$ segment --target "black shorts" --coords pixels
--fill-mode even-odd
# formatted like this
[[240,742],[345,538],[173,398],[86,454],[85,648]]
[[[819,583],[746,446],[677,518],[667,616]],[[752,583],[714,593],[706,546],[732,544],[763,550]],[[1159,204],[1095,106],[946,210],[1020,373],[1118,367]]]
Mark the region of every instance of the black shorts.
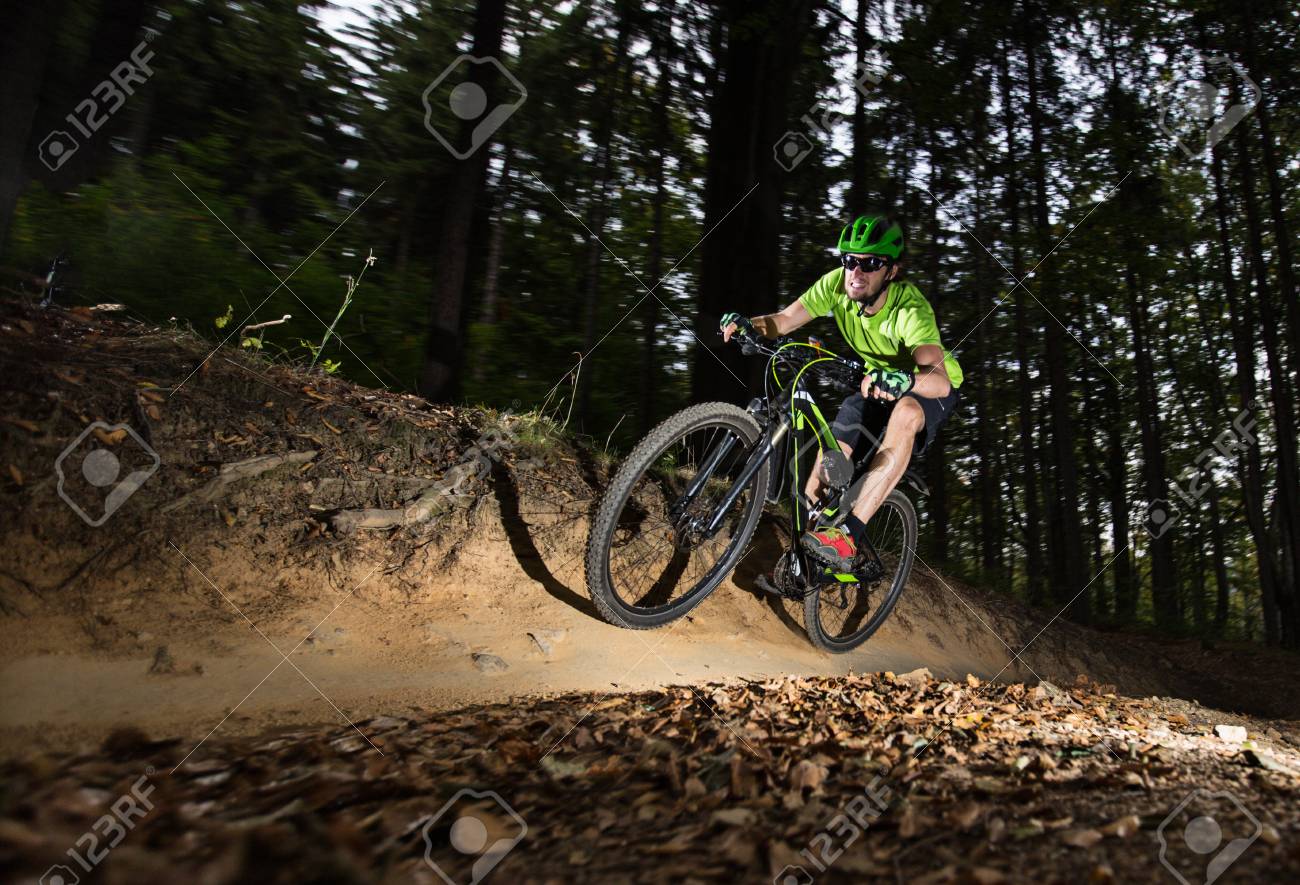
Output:
[[[860,391],[849,396],[840,407],[832,427],[832,434],[838,440],[846,443],[853,449],[855,461],[866,456],[867,452],[876,448],[882,440],[893,408],[901,400],[884,400],[864,397]],[[924,411],[925,427],[915,435],[912,458],[920,457],[935,439],[939,430],[954,410],[960,397],[957,387],[951,387],[949,394],[941,398],[932,398],[918,395],[913,390],[902,397],[915,399]],[[859,450],[865,436],[867,440],[867,450]]]

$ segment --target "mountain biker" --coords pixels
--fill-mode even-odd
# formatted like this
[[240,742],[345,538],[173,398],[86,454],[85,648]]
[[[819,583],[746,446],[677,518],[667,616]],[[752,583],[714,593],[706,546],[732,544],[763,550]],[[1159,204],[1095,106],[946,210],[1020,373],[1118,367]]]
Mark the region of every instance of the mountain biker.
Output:
[[[859,391],[844,399],[831,430],[842,452],[852,460],[868,435],[866,446],[878,445],[851,512],[840,527],[822,526],[806,532],[800,542],[804,549],[836,572],[850,571],[867,523],[901,478],[912,457],[924,453],[956,406],[964,373],[954,357],[943,347],[932,307],[912,282],[901,278],[905,241],[901,225],[882,215],[862,215],[843,228],[838,245],[842,266],[823,275],[800,298],[778,313],[749,318],[728,312],[720,321],[725,342],[740,328],[767,338],[786,336],[819,316],[833,316],[842,335],[862,359],[868,371]],[[810,506],[818,500],[824,485],[820,452],[805,489]]]

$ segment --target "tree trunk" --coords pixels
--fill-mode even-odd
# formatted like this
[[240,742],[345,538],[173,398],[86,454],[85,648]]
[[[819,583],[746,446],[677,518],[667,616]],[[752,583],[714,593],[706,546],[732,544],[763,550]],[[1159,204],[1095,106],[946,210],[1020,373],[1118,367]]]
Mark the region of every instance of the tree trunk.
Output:
[[34,139],[39,146],[49,133],[32,134],[33,123],[36,117],[50,51],[56,31],[52,24],[62,19],[63,0],[55,2],[33,2],[16,4],[6,16],[5,25],[0,35],[0,78],[5,84],[0,93],[0,193],[0,252],[4,249],[18,199],[25,187],[28,177],[25,169],[29,140]]
[[1130,625],[1136,620],[1137,602],[1137,588],[1135,582],[1130,549],[1130,519],[1127,483],[1127,460],[1128,450],[1123,437],[1123,416],[1117,387],[1107,375],[1102,384],[1109,400],[1115,404],[1116,411],[1107,424],[1107,466],[1113,542],[1116,553],[1112,564],[1114,593],[1114,609],[1116,622],[1121,625]]
[[[475,208],[486,178],[488,155],[487,144],[481,144],[464,159],[457,161],[445,180],[443,223],[434,260],[434,284],[419,389],[432,402],[451,402],[459,393],[459,372],[462,350],[461,322],[464,306],[470,233]],[[473,33],[472,55],[479,58],[500,55],[506,8],[506,0],[478,0]],[[469,82],[480,87],[488,97],[488,107],[498,105],[500,75],[492,64],[470,65]],[[476,120],[463,122],[459,145],[469,145]]]
[[692,377],[692,397],[698,402],[713,400],[739,401],[758,385],[763,366],[760,360],[744,359],[737,347],[722,347],[717,331],[721,314],[733,309],[747,316],[770,312],[778,306],[781,204],[788,174],[775,162],[774,147],[788,125],[788,88],[800,63],[803,40],[812,20],[813,0],[727,0],[719,3],[719,14],[726,20],[726,43],[719,60],[725,73],[712,99],[705,195],[699,305],[694,331],[697,339]]
[[[1236,381],[1241,409],[1254,409],[1256,401],[1255,360],[1253,330],[1256,326],[1253,309],[1248,299],[1239,299],[1233,265],[1234,250],[1229,235],[1229,222],[1220,146],[1213,149],[1211,167],[1214,186],[1214,199],[1225,300],[1228,306],[1237,366]],[[1268,528],[1264,508],[1265,495],[1263,481],[1260,446],[1258,440],[1247,446],[1244,498],[1247,521],[1255,545],[1260,579],[1261,606],[1265,643],[1276,646],[1280,637],[1277,601],[1277,581],[1278,569],[1274,554],[1274,544]]]
[[[931,522],[930,541],[935,558],[941,563],[946,563],[949,555],[948,537],[949,523],[946,476],[947,472],[945,434],[939,433],[925,456],[927,480],[930,492],[928,507]],[[940,229],[937,200],[931,199],[929,203],[928,233],[929,247],[927,255],[928,269],[928,290],[926,294],[936,314],[936,321],[942,329],[937,306],[940,302],[940,254],[939,247]],[[937,196],[939,188],[938,171],[939,164],[935,155],[938,139],[931,130],[929,186],[931,193]]]
[[[492,341],[491,330],[495,330],[500,318],[499,290],[501,262],[505,238],[507,209],[509,198],[512,158],[511,146],[506,143],[503,147],[503,162],[499,182],[495,210],[489,223],[490,230],[485,261],[483,293],[479,318],[479,323],[488,331],[487,340]],[[481,387],[486,379],[488,365],[498,356],[490,349],[473,354],[473,377],[475,384]]]
[[[1053,588],[1056,602],[1070,605],[1069,616],[1077,622],[1087,622],[1090,612],[1083,538],[1071,390],[1068,361],[1069,343],[1061,323],[1068,319],[1061,300],[1053,295],[1049,273],[1038,279],[1050,281],[1039,285],[1045,303],[1061,322],[1049,317],[1046,323],[1045,349],[1051,392],[1051,423],[1057,494],[1050,502],[1058,545],[1052,559],[1060,568],[1059,582]],[[1034,185],[1036,238],[1040,256],[1046,256],[1051,249],[1044,136],[1044,116],[1040,104],[1039,33],[1037,20],[1032,18],[1025,42],[1030,130],[1031,171]]]
[[622,3],[615,3],[615,11],[618,21],[613,66],[609,68],[603,81],[601,111],[594,133],[599,162],[593,205],[586,234],[587,255],[584,292],[583,355],[577,393],[577,424],[586,432],[591,432],[591,391],[597,387],[596,366],[587,357],[596,346],[599,333],[596,323],[600,296],[600,263],[605,247],[601,242],[605,237],[605,225],[609,210],[610,182],[613,177],[614,157],[613,143],[619,106],[624,90],[623,76],[629,28],[626,9]]
[[[1278,334],[1279,319],[1273,303],[1268,271],[1264,259],[1264,246],[1258,208],[1254,191],[1254,172],[1246,126],[1237,128],[1237,148],[1243,204],[1246,216],[1249,260],[1254,276],[1267,364],[1270,380],[1270,396],[1276,428],[1278,473],[1276,500],[1279,511],[1280,546],[1283,577],[1296,574],[1295,558],[1300,549],[1300,474],[1296,464],[1294,403],[1288,393],[1288,382],[1281,358],[1281,344]],[[1290,580],[1279,584],[1277,598],[1284,646],[1295,646],[1299,629],[1296,608],[1296,589]],[[1232,89],[1233,100],[1238,101],[1235,84]]]
[[[1026,303],[1027,293],[1021,290],[1016,297],[1015,322],[1015,343],[1018,367],[1019,419],[1019,434],[1025,522],[1024,535],[1027,597],[1031,604],[1040,605],[1045,601],[1043,580],[1044,574],[1041,540],[1042,517],[1039,505],[1033,413],[1034,385],[1029,372],[1031,358]],[[1008,48],[1004,43],[1000,57],[1000,84],[1008,155],[1007,159],[1005,192],[1008,217],[1008,235],[1012,248],[1012,273],[1016,279],[1023,279],[1025,271],[1019,229],[1018,157],[1016,151],[1016,117],[1012,103]]]
[[[1287,319],[1288,338],[1291,356],[1291,370],[1294,383],[1292,396],[1300,395],[1300,298],[1297,294],[1290,229],[1285,217],[1285,200],[1280,169],[1273,138],[1271,116],[1266,95],[1261,97],[1254,110],[1254,119],[1258,121],[1264,169],[1268,186],[1270,215],[1275,241],[1278,286]],[[1244,3],[1240,8],[1245,18],[1246,32],[1243,47],[1248,71],[1257,84],[1263,81],[1257,61],[1255,45],[1256,34],[1250,3]]]
[[[998,570],[1002,529],[996,480],[997,450],[992,439],[992,430],[995,419],[990,410],[990,387],[993,383],[991,371],[995,363],[989,356],[985,322],[979,322],[975,329],[976,379],[969,386],[973,388],[976,432],[976,444],[978,448],[977,485],[979,492],[979,542],[981,570],[986,580],[991,579]],[[975,253],[973,274],[974,278],[975,302],[983,310],[988,290],[987,269],[984,252]],[[992,190],[984,176],[985,166],[981,161],[978,166],[980,181],[974,198],[975,230],[982,241],[987,241],[983,220],[983,193]]]
[[[1133,252],[1126,253],[1125,283],[1135,359],[1134,373],[1136,378],[1139,421],[1141,433],[1143,486],[1147,501],[1152,508],[1168,507],[1168,488],[1165,467],[1162,430],[1159,414],[1154,364],[1149,348],[1151,344],[1147,330],[1147,307],[1139,285]],[[1177,599],[1177,581],[1171,534],[1173,524],[1162,520],[1151,524],[1155,530],[1150,540],[1150,551],[1153,605],[1156,623],[1159,628],[1172,631],[1178,626]]]
[[[851,173],[848,197],[847,215],[852,217],[864,211],[869,202],[868,177],[868,164],[870,140],[866,117],[866,98],[862,92],[854,88],[854,108],[851,126],[852,154],[850,159]],[[857,0],[854,27],[854,44],[857,72],[861,71],[865,61],[865,52],[870,39],[866,28],[868,0]]]
[[[652,114],[652,129],[655,146],[652,174],[654,186],[649,252],[648,283],[657,288],[662,276],[664,212],[667,200],[666,163],[672,136],[669,113],[673,97],[672,55],[669,45],[671,41],[671,26],[675,4],[671,0],[662,12],[663,19],[656,23],[652,53],[659,71],[657,94]],[[659,316],[659,303],[653,295],[643,300],[643,331],[640,386],[639,431],[643,437],[655,424],[657,383],[659,364],[656,356]]]

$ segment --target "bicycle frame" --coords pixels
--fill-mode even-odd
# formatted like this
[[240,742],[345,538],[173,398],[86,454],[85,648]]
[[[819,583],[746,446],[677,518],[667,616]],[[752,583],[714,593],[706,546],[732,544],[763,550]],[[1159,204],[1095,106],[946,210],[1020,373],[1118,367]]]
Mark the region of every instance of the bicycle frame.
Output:
[[[741,472],[705,523],[693,526],[705,538],[712,538],[720,528],[725,516],[759,471],[769,464],[772,472],[768,500],[773,503],[779,500],[781,475],[788,460],[791,433],[811,429],[820,454],[828,448],[839,452],[838,443],[814,398],[808,390],[804,376],[815,364],[834,363],[860,373],[863,364],[840,357],[814,345],[787,340],[772,350],[750,341],[744,341],[745,354],[766,353],[778,391],[775,397],[766,394],[752,400],[747,410],[758,422],[763,432],[760,443],[750,455]],[[728,433],[706,457],[699,473],[671,511],[674,518],[683,513],[725,456],[732,450],[740,438],[733,433]],[[799,537],[814,511],[805,512],[798,468],[799,455],[805,446],[794,454],[793,479],[789,493],[792,510],[792,537]],[[783,386],[775,371],[784,351],[793,347],[814,347],[820,355],[802,364],[789,384]],[[799,558],[797,575],[817,575],[817,583],[852,582],[872,579],[870,572],[825,574],[809,568],[798,545],[793,545],[792,553]],[[844,495],[853,485],[852,479],[849,484],[832,492],[830,499],[815,513],[822,514],[837,512]],[[868,540],[865,548],[871,553],[868,562],[876,570],[883,570],[878,553]],[[853,480],[860,474],[855,469]]]

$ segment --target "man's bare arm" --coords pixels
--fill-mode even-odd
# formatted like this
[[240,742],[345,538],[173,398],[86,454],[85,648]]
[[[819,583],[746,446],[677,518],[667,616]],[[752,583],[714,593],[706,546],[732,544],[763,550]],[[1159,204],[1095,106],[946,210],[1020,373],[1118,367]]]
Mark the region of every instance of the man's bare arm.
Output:
[[[814,319],[800,301],[796,300],[781,312],[772,314],[754,317],[750,320],[758,334],[766,338],[775,338],[789,334]],[[723,329],[724,341],[728,341],[737,328],[732,324]]]
[[918,367],[913,389],[917,394],[929,398],[941,398],[948,395],[951,390],[951,383],[945,367],[943,347],[933,344],[925,344],[917,347],[912,354]]

